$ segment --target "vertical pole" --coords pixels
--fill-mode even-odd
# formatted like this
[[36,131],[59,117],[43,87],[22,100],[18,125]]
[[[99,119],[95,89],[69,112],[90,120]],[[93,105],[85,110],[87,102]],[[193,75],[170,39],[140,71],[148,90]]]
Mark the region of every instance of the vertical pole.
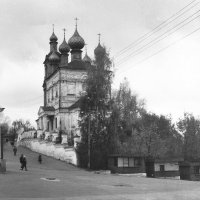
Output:
[[0,126],[0,130],[1,144],[1,159],[3,159],[3,133],[1,131],[1,124]]
[[88,128],[88,167],[90,170],[90,115],[89,113],[89,117]]
[[[3,134],[1,128],[1,123],[0,125],[0,131],[1,145],[1,159],[3,159]],[[6,108],[0,108],[0,112],[1,112]]]
[[60,118],[60,122],[59,135],[59,142],[61,145],[62,141],[62,136],[61,123],[61,116]]

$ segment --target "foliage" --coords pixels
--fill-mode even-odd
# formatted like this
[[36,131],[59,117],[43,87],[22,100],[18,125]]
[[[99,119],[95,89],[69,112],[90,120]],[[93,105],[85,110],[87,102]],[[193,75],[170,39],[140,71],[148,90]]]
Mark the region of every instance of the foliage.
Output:
[[144,105],[144,100],[139,100],[137,95],[133,95],[128,82],[126,78],[121,85],[114,98],[114,105],[112,108],[112,114],[111,119],[114,127],[112,132],[115,132],[112,144],[113,146],[113,153],[139,155],[143,156],[160,157],[182,157],[182,136],[176,131],[175,127],[170,118],[163,115],[159,116],[153,113],[149,113],[145,110]]
[[132,93],[128,82],[125,78],[120,87],[111,98],[110,94],[112,78],[113,75],[110,71],[111,62],[108,54],[105,49],[105,54],[95,58],[94,65],[88,68],[88,76],[86,82],[86,94],[80,98],[80,120],[79,124],[81,129],[81,141],[77,146],[77,150],[79,154],[80,166],[82,167],[86,167],[88,163],[88,153],[90,153],[91,164],[91,168],[96,169],[106,168],[107,154],[130,154],[144,156],[148,156],[156,158],[179,158],[183,156],[188,157],[200,155],[200,145],[199,124],[200,124],[199,120],[194,119],[193,116],[187,114],[184,119],[179,121],[176,127],[172,122],[171,118],[163,115],[157,115],[146,111],[144,100],[139,99],[137,95]]
[[[9,117],[5,116],[3,112],[0,112],[0,122],[1,134],[5,137],[8,135],[9,129],[10,120]],[[5,140],[4,141],[5,143]]]
[[18,130],[19,131],[21,130],[26,131],[35,130],[35,129],[31,124],[29,120],[25,120],[25,121],[22,119],[17,120],[13,121],[9,131],[9,135],[11,136],[11,140],[14,141],[17,137]]
[[[144,147],[143,152],[145,156],[162,157],[171,157],[169,158],[176,157],[180,157],[182,153],[182,152],[181,148],[179,148],[182,144],[181,136],[176,130],[173,124],[172,125],[171,119],[164,116],[163,115],[159,116],[155,114],[149,113],[145,113],[142,118],[141,121],[142,125],[141,132],[141,137],[144,143]],[[172,148],[175,151],[171,152]],[[179,144],[179,146],[176,145]]]
[[127,137],[131,137],[134,131],[134,129],[138,129],[138,123],[142,115],[146,112],[144,106],[144,101],[138,99],[137,95],[133,95],[129,86],[128,80],[124,79],[124,80],[120,85],[120,87],[115,96],[113,100],[114,102],[112,108],[112,123],[115,127],[114,128],[115,136],[117,133],[119,141],[122,143],[127,142],[125,141],[130,138]]
[[177,124],[177,127],[184,137],[183,152],[184,158],[187,160],[193,160],[200,159],[200,120],[195,118],[192,114],[186,113],[184,113],[184,118],[179,120]]
[[88,74],[86,82],[86,93],[80,100],[80,126],[82,135],[81,141],[77,146],[77,151],[79,152],[80,160],[80,164],[85,167],[88,162],[88,144],[90,151],[91,168],[95,169],[106,168],[107,153],[109,153],[109,149],[108,149],[110,142],[109,122],[108,113],[110,109],[110,95],[112,76],[112,72],[110,71],[111,63],[108,53],[104,46],[104,53],[95,56],[94,65],[88,68]]

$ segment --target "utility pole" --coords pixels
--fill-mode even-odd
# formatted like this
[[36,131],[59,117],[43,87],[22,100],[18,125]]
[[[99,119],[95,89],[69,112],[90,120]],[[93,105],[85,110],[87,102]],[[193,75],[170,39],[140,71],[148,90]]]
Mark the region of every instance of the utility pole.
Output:
[[[1,130],[1,126],[0,124],[0,129],[1,143],[1,159],[3,159],[3,134]],[[6,108],[0,108],[0,112],[1,112]]]
[[[1,123],[0,126],[0,131],[1,145],[1,153],[0,168],[0,172],[5,172],[6,170],[6,162],[3,158],[3,134],[1,130]],[[0,112],[1,112],[6,108],[0,108]]]
[[0,129],[1,143],[1,160],[3,160],[3,132],[1,131],[1,127],[0,125]]
[[89,170],[91,166],[90,165],[90,159],[91,155],[90,148],[90,113],[89,115],[88,128],[88,168]]

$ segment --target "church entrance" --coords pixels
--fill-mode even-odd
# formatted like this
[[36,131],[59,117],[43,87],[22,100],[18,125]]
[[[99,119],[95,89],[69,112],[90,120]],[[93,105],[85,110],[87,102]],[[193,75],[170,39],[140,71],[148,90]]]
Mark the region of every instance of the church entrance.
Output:
[[54,130],[54,116],[48,116],[48,120],[49,118],[48,123],[48,131],[50,132]]

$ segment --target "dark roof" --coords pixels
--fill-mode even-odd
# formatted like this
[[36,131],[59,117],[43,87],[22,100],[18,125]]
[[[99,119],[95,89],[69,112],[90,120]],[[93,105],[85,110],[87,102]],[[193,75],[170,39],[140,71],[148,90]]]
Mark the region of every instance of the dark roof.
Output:
[[40,107],[45,111],[55,111],[55,108],[51,106],[46,107],[42,106]]
[[87,68],[85,62],[84,62],[81,60],[74,60],[70,62],[66,67],[67,69],[82,70],[86,70]]
[[197,161],[181,161],[179,162],[179,166],[200,166],[200,160],[195,160]]
[[176,162],[176,163],[184,160],[182,159],[184,158],[163,158],[161,159],[155,159],[155,163],[171,163]]
[[75,103],[68,107],[69,110],[73,110],[73,109],[81,107],[80,106],[80,98],[79,100],[75,102]]
[[[47,64],[45,63],[49,60],[48,59],[52,53],[52,51],[50,51],[46,56],[44,61],[43,64]],[[60,57],[61,57],[61,54],[57,51],[55,51],[56,54]]]
[[107,156],[110,157],[138,157],[136,158],[140,157],[143,158],[144,156],[137,154],[111,154]]
[[[46,78],[45,80],[48,80],[49,79],[62,68],[62,69],[66,69],[67,71],[67,69],[76,70],[82,70],[86,71],[88,69],[92,67],[95,67],[89,63],[84,62],[81,60],[75,60],[69,63],[68,64],[68,65],[60,67],[60,66],[56,68],[54,72],[47,77]],[[43,86],[44,88],[44,84],[43,82]]]

